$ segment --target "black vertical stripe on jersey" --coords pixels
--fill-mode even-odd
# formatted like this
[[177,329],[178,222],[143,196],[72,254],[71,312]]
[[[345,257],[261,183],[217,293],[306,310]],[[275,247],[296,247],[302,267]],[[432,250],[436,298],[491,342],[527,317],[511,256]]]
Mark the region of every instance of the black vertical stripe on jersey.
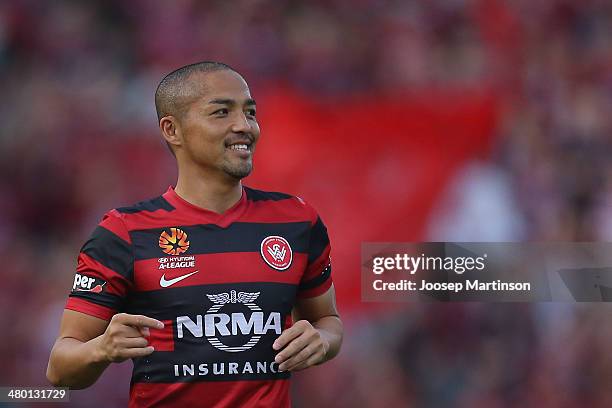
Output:
[[308,264],[310,264],[319,258],[330,242],[328,237],[327,230],[320,217],[317,217],[317,221],[313,226],[311,231],[309,244],[308,257]]
[[166,199],[161,196],[148,200],[140,202],[132,206],[117,208],[117,212],[123,213],[132,214],[144,211],[153,212],[159,210],[172,211],[175,209]]
[[[310,222],[276,223],[246,223],[236,222],[225,228],[212,224],[205,224],[186,226],[176,226],[187,234],[190,249],[184,255],[238,252],[260,252],[262,240],[269,236],[281,236],[288,241],[294,253],[306,253],[308,249],[308,239],[310,227]],[[159,235],[169,228],[156,228],[145,230],[135,230],[130,232],[136,260],[151,259],[166,256],[159,246]]]
[[330,277],[331,273],[331,263],[316,277],[304,282],[300,283],[299,290],[306,290],[314,288],[320,285],[326,281]]
[[133,252],[130,244],[106,228],[98,226],[83,246],[81,252],[87,255],[93,259],[131,281],[133,277]]
[[95,304],[103,306],[110,308],[114,310],[122,310],[124,303],[124,299],[117,295],[112,294],[104,292],[97,293],[85,291],[72,291],[69,295],[69,297],[74,297],[83,299]]
[[268,201],[266,200],[275,201],[279,201],[292,198],[292,196],[288,194],[277,192],[269,192],[258,190],[253,189],[248,187],[244,187],[247,197],[248,201]]

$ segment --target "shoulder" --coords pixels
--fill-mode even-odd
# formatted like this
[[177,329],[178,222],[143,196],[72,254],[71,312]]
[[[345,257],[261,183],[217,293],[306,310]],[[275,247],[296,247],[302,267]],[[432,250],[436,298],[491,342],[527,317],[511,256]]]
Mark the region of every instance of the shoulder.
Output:
[[104,214],[98,226],[104,227],[129,242],[128,231],[142,227],[146,227],[148,224],[147,220],[176,210],[163,196],[158,196],[153,198],[142,201],[132,205],[119,207],[112,209]]
[[297,197],[285,193],[279,192],[274,192],[259,190],[244,186],[245,192],[249,201],[280,201],[294,199]]
[[294,212],[299,212],[308,218],[312,223],[316,222],[318,215],[315,209],[301,197],[281,192],[274,192],[259,190],[244,186],[244,188],[248,201],[255,203],[258,205],[265,205],[267,204],[281,210],[285,209]]
[[122,215],[127,214],[135,214],[143,212],[168,211],[174,210],[174,207],[162,196],[158,196],[153,198],[139,202],[130,206],[120,207],[112,211]]

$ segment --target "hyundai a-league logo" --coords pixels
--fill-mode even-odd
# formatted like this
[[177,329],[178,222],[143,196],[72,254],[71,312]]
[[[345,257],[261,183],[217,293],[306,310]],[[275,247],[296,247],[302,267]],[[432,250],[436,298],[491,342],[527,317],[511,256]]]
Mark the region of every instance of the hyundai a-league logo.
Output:
[[159,241],[159,245],[165,254],[172,255],[179,255],[187,251],[189,247],[189,241],[187,241],[187,234],[182,230],[175,227],[170,228],[170,233],[164,231],[160,234]]
[[286,239],[280,236],[268,236],[262,241],[260,251],[265,262],[271,267],[279,271],[283,271],[289,268],[292,262],[292,251],[291,247]]

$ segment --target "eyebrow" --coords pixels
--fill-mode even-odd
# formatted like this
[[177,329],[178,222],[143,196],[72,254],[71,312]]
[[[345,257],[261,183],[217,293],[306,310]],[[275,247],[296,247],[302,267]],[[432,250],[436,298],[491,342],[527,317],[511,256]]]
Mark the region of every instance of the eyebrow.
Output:
[[[232,99],[224,99],[221,98],[217,99],[213,99],[209,101],[208,100],[208,104],[218,104],[223,105],[234,106],[236,103],[236,101]],[[253,98],[249,98],[245,100],[244,105],[252,106],[256,106],[256,102]]]

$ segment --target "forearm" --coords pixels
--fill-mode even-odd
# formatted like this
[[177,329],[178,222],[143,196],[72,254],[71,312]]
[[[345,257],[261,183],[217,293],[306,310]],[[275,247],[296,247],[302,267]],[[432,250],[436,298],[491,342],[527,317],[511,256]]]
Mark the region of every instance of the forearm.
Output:
[[342,342],[343,334],[343,326],[339,316],[325,316],[312,323],[313,327],[317,329],[322,337],[329,346],[325,354],[324,360],[320,362],[322,363],[335,357],[339,353]]
[[74,389],[79,389],[86,388],[93,384],[99,377],[109,364],[99,351],[98,344],[101,337],[97,337],[87,342],[82,342],[73,338],[63,338],[57,340],[52,350],[47,369],[47,378],[54,386],[65,386]]

